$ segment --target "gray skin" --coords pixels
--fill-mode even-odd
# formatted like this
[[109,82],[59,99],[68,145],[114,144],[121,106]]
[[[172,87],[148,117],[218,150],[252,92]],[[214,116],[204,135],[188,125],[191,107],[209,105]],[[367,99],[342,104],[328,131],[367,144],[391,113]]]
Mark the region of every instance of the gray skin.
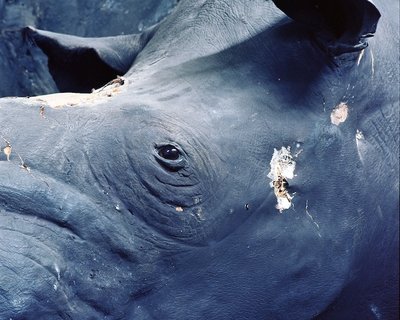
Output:
[[[338,14],[349,13],[339,37],[336,28],[308,22],[319,21],[312,11],[293,9],[283,1],[275,3],[297,21],[290,20],[270,1],[192,1],[180,1],[175,11],[160,25],[141,36],[111,40],[86,40],[30,29],[24,30],[49,56],[49,65],[56,82],[67,74],[69,61],[82,58],[69,53],[87,49],[118,74],[126,73],[120,92],[93,102],[53,109],[34,98],[7,98],[0,101],[1,136],[13,146],[10,163],[2,153],[0,166],[0,319],[297,319],[395,319],[398,313],[398,91],[398,22],[394,17],[399,4],[394,1],[375,1],[381,16],[375,35],[367,46],[361,36],[374,30],[379,17],[378,11],[367,1],[339,2]],[[289,193],[295,193],[292,208],[281,213],[275,208],[276,199],[267,177],[274,148],[291,145],[293,153],[298,152],[296,175],[290,182]],[[331,110],[342,102],[348,105],[349,115],[341,125],[331,124]],[[178,150],[176,159],[166,159],[166,151],[172,146]],[[356,140],[357,129],[363,133],[364,139]],[[123,65],[129,59],[134,60],[128,70]],[[53,66],[64,58],[60,68]],[[119,47],[123,54],[113,55]]]

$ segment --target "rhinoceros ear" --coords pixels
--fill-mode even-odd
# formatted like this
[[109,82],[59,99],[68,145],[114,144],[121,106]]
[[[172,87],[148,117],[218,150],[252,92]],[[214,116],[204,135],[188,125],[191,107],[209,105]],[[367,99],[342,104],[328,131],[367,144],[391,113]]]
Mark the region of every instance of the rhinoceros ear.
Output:
[[34,41],[48,57],[48,62],[49,70],[58,87],[61,92],[89,92],[94,88],[98,88],[114,78],[118,75],[122,75],[126,73],[139,53],[151,38],[157,27],[155,26],[140,34],[124,35],[112,37],[92,38],[86,38],[40,30],[30,27],[25,28],[23,31],[26,38]]
[[334,55],[339,55],[344,53],[358,51],[364,49],[367,45],[366,37],[371,37],[375,33],[380,14],[377,8],[369,0],[273,0],[277,7],[293,19],[301,23],[312,30],[316,34],[318,42],[330,53]]

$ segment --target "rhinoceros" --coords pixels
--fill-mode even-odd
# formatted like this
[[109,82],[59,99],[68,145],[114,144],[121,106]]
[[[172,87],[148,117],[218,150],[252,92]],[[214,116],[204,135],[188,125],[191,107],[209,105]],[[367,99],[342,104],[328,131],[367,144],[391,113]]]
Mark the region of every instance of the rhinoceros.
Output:
[[85,38],[29,28],[22,30],[25,38],[39,46],[48,57],[49,69],[61,93],[23,98],[0,99],[1,140],[0,173],[0,319],[187,319],[395,319],[398,315],[398,109],[399,99],[398,2],[378,0],[374,4],[365,0],[318,1],[258,0],[189,0],[181,2],[163,22],[138,34],[101,38]]

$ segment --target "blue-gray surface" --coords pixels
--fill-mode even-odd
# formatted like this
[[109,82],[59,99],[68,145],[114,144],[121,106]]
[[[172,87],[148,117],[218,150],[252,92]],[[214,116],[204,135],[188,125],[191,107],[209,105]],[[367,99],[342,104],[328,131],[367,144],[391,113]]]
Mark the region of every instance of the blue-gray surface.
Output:
[[[82,95],[73,94],[24,98],[2,98],[0,104],[0,319],[139,319],[211,319],[398,319],[399,100],[399,42],[398,1],[332,1],[238,0],[230,3],[220,0],[188,0],[178,1],[148,1],[148,7],[137,1],[78,1],[54,5],[46,1],[0,1],[2,30],[0,88],[2,95],[22,95],[62,91],[91,92],[90,88],[112,82],[102,89]],[[282,189],[270,188],[270,162],[275,149],[290,147],[296,165],[294,178]],[[143,32],[135,35],[100,39],[65,36],[54,31],[87,36],[107,36]],[[291,207],[281,213],[275,208],[278,196],[291,200]],[[25,28],[21,33],[14,30],[27,24],[54,32]],[[167,15],[158,26],[148,28]],[[274,173],[286,177],[278,168]]]

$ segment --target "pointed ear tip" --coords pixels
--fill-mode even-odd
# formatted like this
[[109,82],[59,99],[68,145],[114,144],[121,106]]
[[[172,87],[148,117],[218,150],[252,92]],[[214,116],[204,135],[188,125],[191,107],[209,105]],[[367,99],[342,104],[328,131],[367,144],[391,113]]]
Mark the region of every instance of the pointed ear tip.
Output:
[[371,18],[375,20],[375,24],[377,24],[379,19],[381,18],[381,14],[379,10],[372,2],[368,1],[367,2],[368,7],[369,5],[370,14]]
[[30,26],[27,26],[21,29],[25,32],[35,32],[38,30],[34,27],[29,25]]
[[27,38],[33,38],[34,35],[38,33],[38,31],[35,27],[31,26],[27,26],[23,28],[22,27],[21,31],[24,37]]
[[381,14],[379,10],[375,5],[375,4],[368,0],[365,0],[364,5],[364,21],[362,27],[361,25],[362,31],[360,32],[364,32],[359,36],[362,38],[366,38],[374,36],[376,32],[379,21],[381,17]]

